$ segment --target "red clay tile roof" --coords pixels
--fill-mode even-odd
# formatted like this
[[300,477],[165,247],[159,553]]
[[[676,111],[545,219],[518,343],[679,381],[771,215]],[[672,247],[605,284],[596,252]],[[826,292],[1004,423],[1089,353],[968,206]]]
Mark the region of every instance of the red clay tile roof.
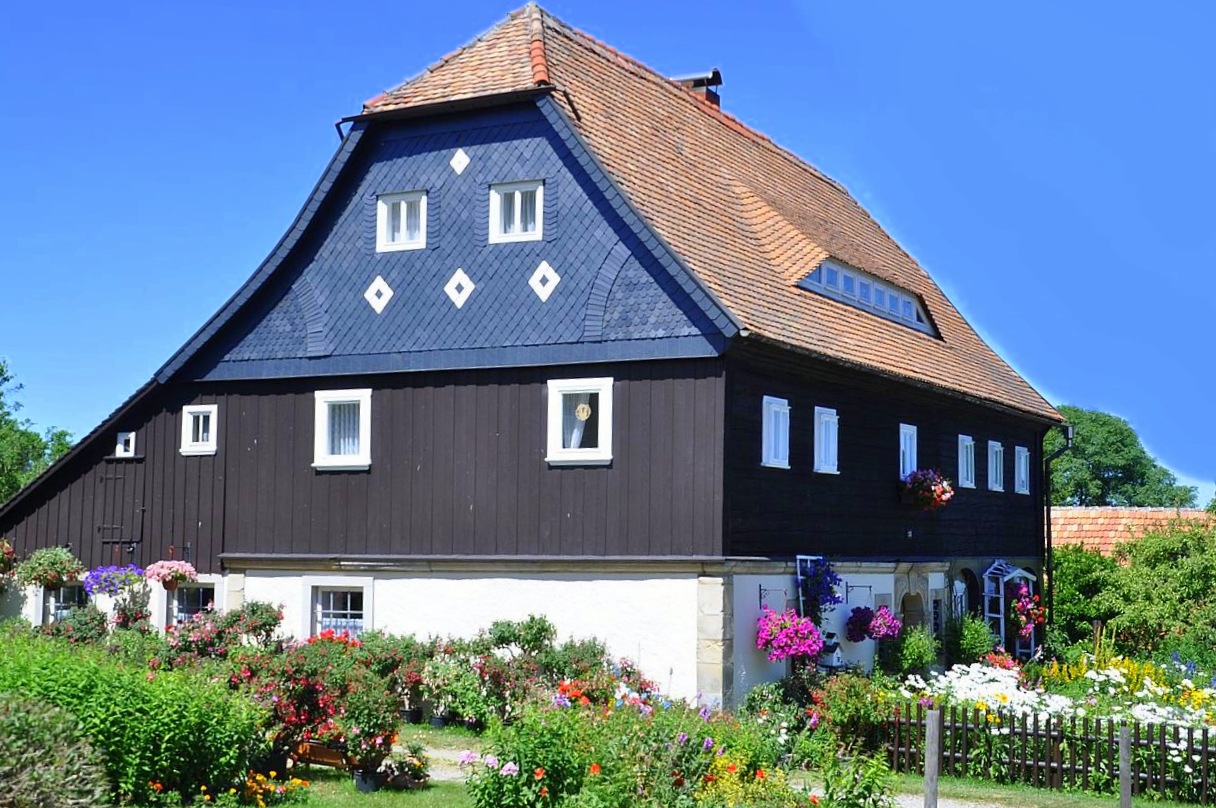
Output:
[[1135,539],[1151,530],[1165,527],[1176,520],[1209,522],[1216,521],[1216,517],[1200,509],[1091,507],[1055,507],[1051,508],[1053,543],[1057,546],[1079,544],[1107,555],[1112,554],[1117,544]]
[[[836,361],[944,389],[1054,421],[1062,420],[1052,406],[984,343],[925,272],[838,183],[694,93],[530,4],[410,81],[367,102],[363,112],[370,114],[463,98],[523,90],[550,83],[561,91],[556,96],[594,153],[648,221],[753,336]],[[920,296],[940,335],[939,339],[794,286],[828,256],[907,289]]]

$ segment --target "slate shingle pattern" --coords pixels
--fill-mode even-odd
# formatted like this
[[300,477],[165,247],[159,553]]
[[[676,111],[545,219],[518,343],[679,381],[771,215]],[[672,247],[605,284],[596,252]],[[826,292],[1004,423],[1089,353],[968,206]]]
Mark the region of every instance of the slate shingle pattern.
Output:
[[1213,515],[1199,509],[1093,507],[1058,507],[1052,507],[1052,526],[1053,542],[1057,545],[1081,545],[1106,555],[1112,554],[1118,544],[1134,540],[1153,530],[1166,528],[1172,523],[1179,521],[1210,523],[1216,519]]
[[[427,69],[419,76],[367,102],[363,111],[368,115],[460,98],[493,95],[551,83],[557,90],[554,96],[598,159],[644,217],[753,336],[836,361],[983,400],[1057,422],[1061,417],[1037,392],[983,342],[927,274],[838,183],[694,93],[530,4],[473,42]],[[940,340],[794,286],[828,255],[919,295],[940,335]]]

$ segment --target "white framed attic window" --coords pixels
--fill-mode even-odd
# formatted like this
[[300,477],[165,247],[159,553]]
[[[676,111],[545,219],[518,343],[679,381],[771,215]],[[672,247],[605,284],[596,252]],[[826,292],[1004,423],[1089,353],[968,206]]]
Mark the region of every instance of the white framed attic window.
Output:
[[421,249],[426,247],[427,197],[426,191],[419,191],[384,194],[377,197],[377,232],[376,251],[381,252]]
[[899,472],[901,480],[917,468],[917,426],[901,423],[899,430],[899,457],[900,461]]
[[930,335],[936,334],[918,294],[856,269],[828,260],[797,283],[800,288],[819,293]]
[[958,486],[966,488],[975,488],[975,445],[972,436],[960,434],[958,438]]
[[136,433],[133,431],[125,431],[117,433],[114,457],[121,458],[131,458],[135,457],[136,445]]
[[544,184],[542,180],[499,184],[490,186],[489,221],[489,243],[499,243],[540,240],[543,236]]
[[815,427],[814,440],[814,471],[818,473],[838,474],[838,417],[835,409],[816,406],[814,412]]
[[761,464],[767,467],[789,469],[790,407],[787,399],[768,396],[762,398],[762,453]]
[[1030,453],[1027,447],[1019,446],[1015,446],[1015,493],[1026,495],[1030,494]]
[[315,413],[314,468],[326,470],[367,470],[371,463],[371,389],[366,389],[315,391]]
[[213,455],[217,452],[218,405],[193,405],[182,408],[182,428],[180,453],[185,456]]
[[1004,491],[1004,449],[1002,443],[995,441],[988,441],[988,489],[994,491]]
[[605,465],[612,461],[612,413],[613,377],[548,380],[547,448],[546,461],[552,465]]

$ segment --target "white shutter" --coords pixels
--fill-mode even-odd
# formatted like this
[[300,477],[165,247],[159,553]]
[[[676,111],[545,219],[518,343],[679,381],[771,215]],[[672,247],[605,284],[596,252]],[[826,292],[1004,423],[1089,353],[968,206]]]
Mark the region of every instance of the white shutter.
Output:
[[838,416],[834,409],[819,407],[815,407],[815,471],[822,473],[838,473]]
[[780,468],[789,468],[790,407],[785,399],[765,396],[762,403],[762,465]]
[[1021,494],[1030,494],[1030,454],[1027,447],[1017,446],[1015,449],[1015,492]]
[[917,468],[917,426],[907,424],[900,424],[900,478],[905,477]]
[[995,441],[988,441],[988,486],[991,491],[1003,491],[1004,453],[1002,444]]
[[958,467],[959,483],[960,487],[975,488],[975,464],[974,441],[970,436],[960,434],[958,438]]

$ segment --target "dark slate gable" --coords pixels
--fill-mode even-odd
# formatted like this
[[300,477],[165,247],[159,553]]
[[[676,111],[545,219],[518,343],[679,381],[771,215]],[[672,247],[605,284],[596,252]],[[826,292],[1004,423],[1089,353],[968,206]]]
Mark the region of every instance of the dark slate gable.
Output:
[[[240,317],[235,317],[185,369],[181,377],[209,380],[717,355],[724,349],[730,323],[693,280],[686,279],[662,243],[622,214],[619,196],[600,182],[578,143],[549,110],[528,104],[445,118],[382,124],[369,128],[306,234]],[[489,185],[527,179],[544,179],[544,241],[488,244]],[[376,196],[411,190],[427,190],[426,249],[376,253]],[[527,282],[542,261],[547,261],[561,278],[547,302],[542,302]],[[458,267],[477,285],[461,309],[456,307],[443,290]],[[382,314],[376,314],[363,295],[378,275],[394,292]],[[449,162],[459,147],[472,159],[460,175]]]

